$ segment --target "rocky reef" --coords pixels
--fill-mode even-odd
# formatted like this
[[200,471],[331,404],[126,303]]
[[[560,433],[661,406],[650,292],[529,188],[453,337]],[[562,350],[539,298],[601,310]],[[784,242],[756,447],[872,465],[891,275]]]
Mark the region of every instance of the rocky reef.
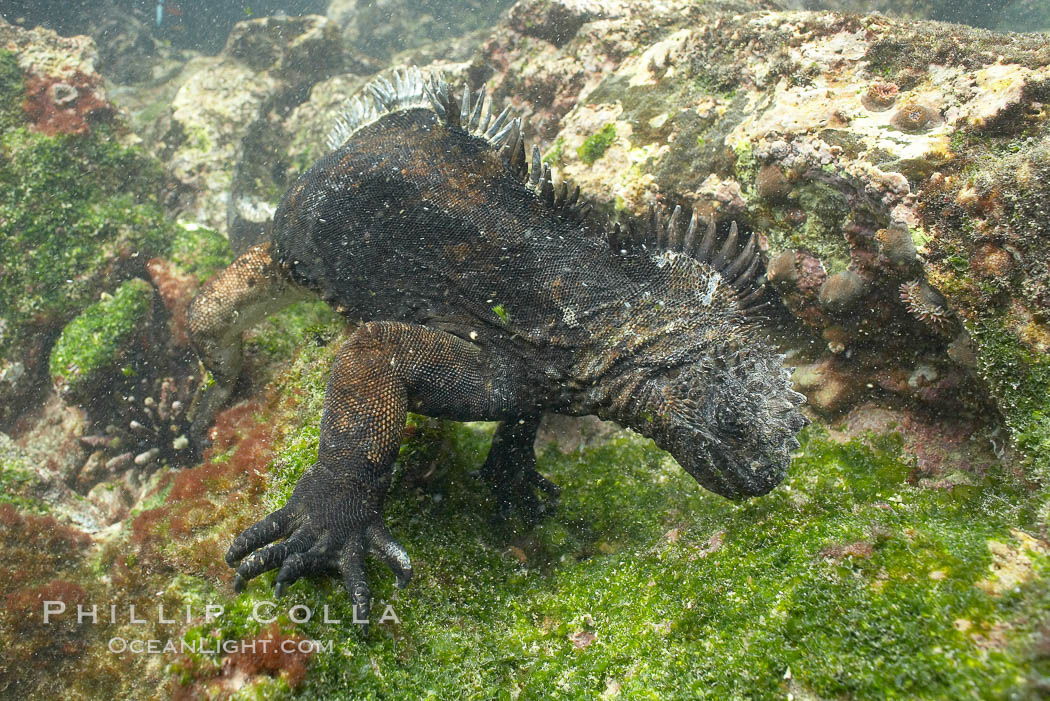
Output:
[[[332,2],[328,16],[272,16],[238,22],[216,56],[169,53],[151,81],[100,58],[93,40],[0,24],[0,541],[1,695],[210,698],[371,697],[636,697],[863,698],[1038,697],[1050,688],[1050,208],[1050,43],[1045,35],[1005,35],[958,25],[858,14],[849,2],[800,12],[762,1],[522,0],[469,26],[432,33],[441,4],[398,46],[368,33],[378,20],[364,3]],[[765,326],[787,354],[812,420],[785,484],[767,496],[737,505],[702,491],[654,444],[604,423],[548,417],[540,434],[538,468],[564,487],[560,511],[534,528],[488,522],[494,506],[471,474],[484,460],[493,425],[442,423],[411,416],[387,513],[389,525],[411,551],[418,577],[402,592],[374,569],[375,620],[364,637],[336,580],[300,582],[276,605],[265,577],[235,597],[222,556],[231,535],[279,505],[314,458],[327,368],[347,329],[323,303],[300,303],[248,333],[244,377],[201,458],[184,439],[186,414],[202,375],[185,336],[185,308],[202,281],[262,235],[283,188],[323,152],[324,135],[343,102],[372,75],[411,62],[438,70],[528,117],[528,132],[557,176],[575,182],[611,220],[641,214],[652,203],[689,206],[758,235],[777,302]],[[383,3],[392,27],[411,22],[420,2]],[[99,623],[76,622],[76,604],[99,607]],[[912,17],[932,16],[934,3],[896,4]],[[119,647],[132,641],[159,640],[156,655]],[[68,609],[44,623],[45,600],[62,600]]]
[[[1027,378],[1026,397],[1038,397],[1046,348],[1038,339],[1046,332],[1045,259],[1037,249],[1048,225],[1040,196],[1046,134],[1047,46],[1043,36],[1016,36],[1004,45],[997,35],[956,25],[930,24],[913,28],[879,16],[863,17],[807,13],[700,13],[692,3],[671,4],[661,10],[622,3],[605,19],[584,23],[571,41],[558,43],[507,32],[493,38],[474,62],[496,69],[484,78],[499,96],[526,96],[524,107],[554,169],[606,204],[609,212],[640,213],[652,199],[669,206],[697,204],[760,234],[770,260],[768,276],[794,321],[796,380],[815,410],[831,420],[878,404],[912,415],[937,417],[949,422],[998,413],[1012,430],[1010,440],[984,439],[996,455],[1019,447],[1029,474],[1046,475],[1045,427],[1041,423],[1046,409],[1010,396],[996,374]],[[975,208],[976,190],[997,193],[982,216]],[[956,427],[980,441],[983,420]],[[973,197],[968,211],[948,212],[961,198]],[[518,62],[540,50],[548,52],[542,61]],[[989,324],[1002,334],[985,344]]]
[[824,11],[828,10],[843,13],[866,14],[878,12],[897,18],[926,19],[953,22],[1002,31],[1050,31],[1050,11],[1044,4],[1030,0],[1004,0],[994,3],[969,0],[785,0],[785,6],[791,9],[799,9]]

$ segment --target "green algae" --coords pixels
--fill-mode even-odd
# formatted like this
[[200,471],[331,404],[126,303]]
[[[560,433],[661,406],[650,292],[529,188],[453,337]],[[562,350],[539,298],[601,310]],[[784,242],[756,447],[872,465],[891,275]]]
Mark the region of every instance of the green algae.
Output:
[[1050,60],[1050,47],[1038,33],[1011,35],[1011,42],[1003,42],[1001,35],[990,31],[957,25],[923,22],[911,26],[895,25],[893,33],[871,43],[862,60],[868,62],[871,71],[889,77],[899,76],[902,89],[909,89],[906,79],[908,71],[925,72],[931,64],[946,64],[972,67],[985,65],[993,61],[992,57],[1004,64],[1017,63],[1032,68],[1044,67]]
[[505,325],[509,325],[510,321],[510,317],[504,305],[500,304],[492,307],[493,312]]
[[14,54],[10,51],[0,50],[0,132],[18,125],[24,121],[22,109],[22,104],[24,93],[24,76]]
[[293,304],[281,312],[266,319],[247,333],[245,339],[245,349],[248,354],[264,354],[269,360],[293,358],[299,348],[305,344],[320,345],[327,344],[335,335],[343,324],[339,316],[325,303],[318,301],[304,301]]
[[0,217],[10,235],[0,238],[0,260],[4,260],[4,274],[0,289],[0,303],[9,327],[2,341],[5,348],[31,328],[45,328],[67,321],[96,297],[100,289],[128,275],[126,271],[141,268],[150,257],[166,253],[172,236],[172,225],[159,207],[159,187],[166,181],[158,164],[134,148],[119,145],[111,134],[102,129],[86,135],[43,136],[20,128],[6,130],[0,137]]
[[[338,579],[303,579],[275,607],[279,631],[319,642],[300,685],[260,673],[240,693],[246,698],[334,697],[351,687],[359,697],[596,698],[611,688],[628,697],[782,698],[785,694],[864,698],[996,697],[1020,690],[1046,664],[1027,652],[1042,615],[1039,592],[1045,585],[1047,560],[1033,556],[1036,579],[998,597],[977,585],[995,577],[988,542],[1017,543],[1011,529],[1031,524],[1030,496],[1013,478],[1000,472],[976,478],[975,487],[950,491],[919,489],[907,480],[915,465],[893,436],[837,442],[811,427],[785,484],[766,497],[736,504],[704,492],[654,444],[626,432],[596,446],[565,454],[548,445],[539,455],[538,468],[564,487],[559,512],[530,531],[514,522],[493,526],[489,493],[470,473],[483,463],[494,425],[442,423],[411,416],[386,510],[387,524],[412,555],[416,576],[407,590],[395,591],[389,571],[373,560],[367,565],[375,603],[367,643],[352,623],[354,613]],[[316,461],[319,422],[329,368],[338,347],[338,318],[325,325],[329,343],[304,343],[271,387],[280,396],[295,397],[293,411],[276,420],[277,441],[264,498],[252,509],[254,520],[283,505],[302,472]],[[224,605],[219,621],[193,624],[178,635],[188,641],[252,639],[268,628],[251,617],[255,605],[273,600],[271,572],[236,598],[224,584],[199,575],[185,576],[182,599]],[[171,661],[171,682],[186,690],[220,672],[222,662],[213,655],[190,654]],[[298,604],[314,612],[309,623],[293,623],[288,611]],[[444,466],[429,482],[412,477],[437,460]],[[226,543],[234,533],[197,532],[191,542],[215,537]],[[389,605],[400,621],[378,621]]]
[[[1050,364],[1044,351],[1045,317],[1040,308],[1050,289],[1050,273],[1046,264],[1045,246],[1040,237],[1048,217],[1045,206],[1050,172],[1050,150],[1040,138],[1014,153],[1011,132],[994,132],[969,130],[952,146],[959,149],[966,165],[955,186],[941,190],[932,187],[921,202],[925,221],[934,222],[926,242],[931,277],[963,319],[977,355],[977,374],[981,377],[1018,450],[1018,466],[1029,478],[1047,485],[1050,478]],[[997,223],[997,245],[1016,254],[1020,264],[995,274],[983,269],[980,228],[993,221]],[[991,213],[977,213],[960,204],[962,188],[970,188],[991,205]]]
[[9,436],[0,432],[0,504],[11,504],[24,513],[42,514],[48,511],[46,504],[38,498],[40,478],[34,474],[27,463],[28,458]]
[[200,282],[204,282],[219,272],[232,262],[233,256],[227,240],[216,231],[192,222],[178,221],[171,244],[169,258],[183,272],[193,275]]
[[[492,506],[469,472],[481,465],[492,425],[445,424],[454,466],[436,483],[411,487],[398,478],[387,503],[387,524],[412,554],[417,576],[406,590],[394,592],[389,572],[373,561],[368,565],[375,603],[367,644],[350,623],[354,614],[338,580],[322,578],[299,582],[279,605],[281,630],[332,646],[312,656],[305,681],[294,690],[265,678],[259,690],[277,698],[330,696],[350,687],[361,697],[596,698],[612,687],[632,698],[782,698],[787,693],[859,698],[926,698],[998,696],[1020,687],[1032,672],[1032,661],[1012,648],[987,646],[987,638],[1038,612],[1038,593],[1048,563],[1035,557],[1039,580],[998,598],[977,585],[993,576],[989,539],[1013,544],[1010,527],[1025,521],[1025,489],[1003,474],[988,475],[980,489],[950,492],[915,488],[906,480],[913,466],[893,436],[837,443],[815,428],[807,431],[787,483],[766,497],[736,504],[702,491],[654,444],[626,432],[597,447],[564,454],[549,446],[540,455],[539,468],[564,486],[560,511],[531,532],[488,523]],[[321,374],[312,370],[301,426],[278,448],[267,511],[283,502],[301,471],[315,460]],[[255,582],[216,629],[223,640],[256,636],[262,628],[246,614],[255,603],[271,600],[272,572]],[[298,604],[316,613],[308,623],[293,623],[286,612]],[[401,621],[378,622],[388,604]],[[191,663],[187,678],[200,673]]]
[[154,291],[149,283],[138,277],[121,284],[114,293],[87,307],[64,328],[52,349],[50,357],[50,375],[52,383],[64,397],[76,401],[86,400],[120,369],[134,340],[143,334],[149,322]]
[[1045,483],[1050,483],[1050,359],[1044,354],[1037,354],[1024,347],[1014,336],[996,323],[987,320],[970,325],[969,331],[976,342],[979,373],[988,384],[1016,444],[1030,468],[1029,477],[1041,479]]
[[616,138],[615,123],[608,123],[597,132],[586,138],[582,144],[576,150],[577,154],[582,161],[588,165],[591,165],[602,157],[606,151],[614,142]]
[[752,146],[750,142],[744,142],[734,148],[735,160],[733,169],[735,177],[742,183],[750,183],[754,182],[759,166],[754,156]]
[[588,96],[589,103],[617,105],[622,109],[618,119],[632,125],[630,140],[632,147],[643,148],[651,145],[668,143],[668,135],[677,134],[670,144],[670,149],[655,167],[654,175],[669,191],[686,190],[694,187],[699,173],[728,171],[732,165],[725,152],[724,139],[736,124],[746,100],[743,96],[721,95],[719,99],[729,105],[726,110],[669,109],[669,105],[693,105],[708,98],[711,91],[688,74],[675,72],[674,77],[663,76],[654,85],[632,86],[628,77],[612,75],[604,79]]
[[564,138],[559,136],[551,148],[543,155],[542,160],[545,164],[553,166],[561,165],[563,154],[564,142]]
[[[295,624],[282,614],[280,630],[335,642],[336,649],[313,657],[306,682],[293,690],[285,678],[252,677],[239,698],[422,696],[483,698],[728,697],[1000,697],[1018,689],[1034,664],[1013,646],[1047,607],[1044,559],[1037,562],[1041,579],[999,599],[972,586],[989,574],[988,538],[1014,542],[1009,526],[1025,522],[1026,493],[1005,476],[994,474],[970,490],[922,491],[905,481],[912,466],[892,438],[836,444],[812,429],[787,485],[768,497],[737,506],[703,493],[651,444],[629,436],[565,456],[548,448],[539,465],[567,488],[561,511],[529,533],[486,523],[492,506],[467,472],[481,464],[492,425],[437,424],[410,416],[410,430],[422,429],[403,444],[387,522],[413,555],[418,577],[407,591],[394,593],[389,572],[372,562],[368,572],[380,604],[390,602],[404,619],[400,625],[374,624],[368,646],[361,644],[351,626],[346,594],[334,579],[298,583],[282,605],[331,606],[343,625]],[[299,355],[274,391],[281,397],[299,395],[297,416],[275,420],[282,435],[271,471],[271,485],[257,517],[282,504],[302,471],[316,459],[317,431],[327,369],[335,350],[336,321],[312,321],[303,304],[248,338],[249,351],[268,364]],[[244,638],[261,632],[250,616],[253,604],[270,598],[271,574],[238,598],[207,575],[173,577],[149,568],[137,584],[144,589],[176,589],[184,603],[222,602],[228,609],[220,624],[196,624],[182,635],[189,640]],[[1046,387],[1010,336],[986,348],[1006,386],[1011,371],[1023,369],[1025,391]],[[167,673],[186,686],[221,669],[220,657],[174,660]],[[450,466],[435,484],[409,485],[404,477],[413,465],[434,461],[439,443]],[[703,133],[694,142],[724,151],[723,140]],[[185,549],[215,534],[214,530],[182,537]],[[1006,648],[994,641],[1003,626],[1012,637]],[[168,492],[152,496],[150,505],[161,505]]]
[[[949,490],[915,488],[909,480],[915,465],[894,435],[837,442],[817,427],[808,428],[786,483],[766,497],[735,504],[703,491],[654,443],[624,431],[594,446],[563,454],[551,444],[541,450],[537,468],[564,487],[558,512],[530,531],[514,521],[494,526],[489,491],[470,474],[484,462],[494,424],[460,424],[410,417],[386,509],[386,523],[411,554],[416,574],[408,589],[396,591],[389,570],[370,559],[367,569],[375,601],[367,641],[352,622],[354,613],[337,577],[298,581],[275,607],[277,631],[320,643],[300,684],[281,673],[256,673],[238,693],[244,698],[340,697],[353,688],[355,697],[512,698],[598,698],[612,688],[625,698],[783,698],[786,694],[860,698],[1000,697],[1024,690],[1027,680],[1045,672],[1046,661],[1029,651],[1045,614],[1046,557],[1032,554],[1034,579],[996,596],[981,586],[996,577],[990,540],[1020,549],[1015,528],[1032,528],[1032,496],[1014,477],[997,470]],[[324,324],[325,344],[306,342],[274,361],[286,365],[267,391],[275,398],[257,419],[274,426],[276,441],[263,496],[231,499],[217,525],[183,534],[165,524],[151,535],[176,563],[214,540],[223,549],[232,537],[231,514],[250,512],[239,528],[283,505],[301,474],[316,461],[319,424],[328,372],[338,347],[339,319]],[[132,564],[142,591],[167,590],[178,606],[214,603],[226,608],[220,619],[159,632],[176,640],[220,642],[256,638],[272,628],[253,618],[254,607],[272,600],[273,572],[258,577],[240,597],[203,568],[224,567],[212,545],[176,581],[145,554]],[[168,659],[168,689],[194,694],[223,672],[222,656],[192,653]],[[297,624],[289,612],[294,605],[309,608],[312,620]],[[389,606],[400,622],[379,620]],[[309,316],[292,308],[291,318]]]
[[[796,187],[791,194],[797,201],[797,206],[807,214],[804,224],[800,226],[787,220],[784,207],[778,205],[768,209],[768,227],[765,232],[770,242],[770,250],[777,252],[788,249],[805,250],[817,256],[830,274],[846,269],[851,261],[849,245],[843,234],[843,227],[852,211],[845,196],[832,186],[815,179]],[[762,212],[767,210],[766,204],[752,203],[752,207]]]

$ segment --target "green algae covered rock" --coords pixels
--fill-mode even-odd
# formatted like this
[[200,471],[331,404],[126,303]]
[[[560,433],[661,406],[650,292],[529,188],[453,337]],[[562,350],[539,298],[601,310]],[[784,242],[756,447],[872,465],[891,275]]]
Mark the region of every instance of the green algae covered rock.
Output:
[[89,306],[65,327],[52,349],[50,357],[50,376],[52,384],[64,400],[79,403],[89,402],[93,394],[103,389],[106,381],[124,369],[131,371],[123,364],[136,345],[142,347],[152,317],[154,290],[149,283],[138,277],[121,284],[112,295],[105,294],[101,300]]
[[577,149],[577,153],[581,161],[589,165],[591,165],[600,158],[616,139],[615,124],[609,123],[596,133],[587,138]]
[[[352,687],[359,696],[578,698],[771,698],[999,697],[1027,693],[1049,666],[1037,647],[1046,605],[1047,544],[1025,533],[1032,525],[1024,484],[1000,470],[969,488],[929,489],[913,484],[914,461],[894,436],[845,439],[811,427],[785,485],[768,496],[737,505],[703,491],[653,443],[624,432],[567,453],[547,445],[537,466],[564,487],[559,511],[532,530],[490,523],[493,505],[469,473],[483,462],[492,424],[442,424],[442,436],[409,434],[401,459],[436,459],[444,469],[429,480],[408,479],[413,470],[400,471],[387,506],[388,524],[411,552],[417,575],[404,591],[375,569],[373,618],[366,638],[352,630],[354,613],[337,580],[313,579],[295,584],[285,599],[273,600],[271,572],[234,597],[223,574],[197,552],[222,553],[233,527],[283,503],[299,475],[316,459],[318,421],[327,365],[337,343],[325,347],[307,347],[270,388],[286,407],[274,414],[265,408],[250,425],[273,425],[265,485],[253,504],[222,496],[241,476],[246,441],[212,465],[187,470],[165,502],[137,517],[138,543],[119,551],[147,581],[168,568],[181,572],[176,602],[211,602],[225,607],[223,618],[169,628],[164,634],[192,646],[187,654],[173,655],[164,693],[207,697],[244,682],[243,694],[268,698],[323,698]],[[235,650],[220,666],[210,648],[281,638],[304,642],[303,650],[270,660]],[[202,480],[219,491],[188,491],[186,485]],[[227,504],[219,514],[211,506],[218,498]]]
[[[48,347],[56,332],[104,290],[111,290],[123,279],[145,274],[146,261],[167,252],[174,227],[162,210],[170,182],[160,165],[136,147],[124,144],[121,126],[113,122],[99,76],[93,72],[94,47],[88,38],[64,39],[44,30],[27,31],[0,22],[0,37],[11,50],[0,50],[0,230],[0,408],[0,425],[7,425],[35,396],[47,369]],[[48,94],[72,95],[72,106],[51,104]],[[54,86],[67,86],[57,94]]]
[[233,258],[228,243],[224,237],[216,231],[193,222],[178,221],[171,245],[169,259],[178,269],[180,273],[190,275],[201,285],[232,262]]
[[157,205],[157,188],[165,182],[161,169],[135,149],[119,145],[112,134],[44,136],[21,128],[5,132],[0,143],[5,158],[0,164],[0,215],[13,235],[0,239],[0,258],[4,259],[5,275],[0,288],[0,301],[15,338],[21,329],[47,327],[68,319],[115,279],[145,265],[147,259],[168,249],[172,227]]
[[23,94],[23,74],[13,53],[8,51],[0,51],[0,132],[20,122],[21,105]]
[[[770,261],[769,277],[798,327],[779,324],[800,368],[797,379],[818,374],[820,383],[798,387],[827,419],[845,419],[877,406],[976,418],[983,427],[970,444],[1024,470],[1041,484],[1048,481],[1045,368],[1050,351],[1047,247],[1050,117],[1050,50],[1044,36],[1003,35],[960,25],[830,13],[772,11],[761,2],[659,3],[647,7],[623,0],[603,19],[583,22],[575,36],[551,46],[513,24],[479,49],[484,59],[502,67],[485,84],[498,99],[522,100],[556,174],[580,186],[604,210],[641,214],[651,201],[693,206],[758,233]],[[844,298],[841,287],[846,274],[859,284]]]
[[49,336],[107,289],[111,289],[122,279],[145,273],[146,261],[168,250],[173,227],[158,205],[158,188],[165,180],[158,166],[134,149],[117,144],[112,134],[60,135],[50,137],[19,127],[0,134],[0,217],[10,235],[0,237],[0,253],[4,274],[0,283],[0,363],[10,375],[19,364],[24,382],[0,383],[0,421],[7,421],[32,394],[29,388],[42,370]]
[[[957,140],[955,147],[966,159],[984,163],[983,167],[967,169],[929,189],[922,201],[926,216],[931,220],[930,278],[943,290],[962,319],[976,355],[975,369],[987,386],[1010,432],[1013,446],[1034,478],[1050,483],[1050,260],[1047,255],[1046,236],[1050,228],[1050,123],[1044,113],[1018,112],[994,125]],[[1027,90],[1042,100],[1050,99],[1050,79]]]

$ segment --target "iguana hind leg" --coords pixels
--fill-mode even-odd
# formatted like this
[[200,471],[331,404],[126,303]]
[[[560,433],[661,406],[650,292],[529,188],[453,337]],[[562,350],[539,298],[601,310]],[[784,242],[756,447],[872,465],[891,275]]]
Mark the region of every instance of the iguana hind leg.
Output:
[[206,284],[191,303],[187,315],[190,338],[213,381],[197,398],[192,409],[191,439],[198,450],[207,444],[206,433],[218,412],[230,397],[242,367],[242,332],[264,318],[309,295],[304,289],[293,283],[272,256],[272,244],[265,243],[251,247],[224,270]]
[[[484,464],[478,474],[491,488],[497,500],[496,519],[505,520],[516,510],[528,524],[534,523],[554,509],[560,489],[556,485],[537,471],[534,445],[541,415],[537,414],[508,419],[501,424],[495,433],[489,453]],[[537,497],[537,489],[544,495],[544,499]]]
[[302,576],[329,573],[340,574],[361,619],[367,619],[370,594],[364,572],[364,557],[367,551],[379,557],[395,572],[399,586],[406,584],[413,572],[406,552],[389,533],[383,521],[383,507],[408,410],[431,416],[461,420],[494,420],[507,418],[522,401],[515,378],[520,376],[514,365],[463,339],[441,331],[405,323],[373,322],[361,326],[340,349],[329,379],[321,423],[318,459],[300,478],[287,504],[237,536],[226,555],[227,562],[236,568],[235,589],[263,572],[278,569],[275,585],[278,593]]

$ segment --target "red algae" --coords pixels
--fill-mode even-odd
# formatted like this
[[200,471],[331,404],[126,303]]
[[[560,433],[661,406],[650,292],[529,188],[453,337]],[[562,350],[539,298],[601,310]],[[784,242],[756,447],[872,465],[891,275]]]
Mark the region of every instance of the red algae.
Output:
[[80,530],[59,523],[54,517],[20,513],[11,503],[0,504],[0,526],[4,527],[6,535],[0,539],[0,544],[9,545],[17,543],[26,545],[40,551],[55,554],[70,552],[87,546],[91,541],[90,536]]
[[190,341],[187,332],[187,313],[190,302],[200,288],[194,275],[179,272],[176,266],[169,261],[161,258],[153,258],[148,261],[146,268],[154,285],[157,289],[165,307],[171,316],[170,326],[173,344],[180,346],[188,346]]
[[43,601],[60,601],[66,604],[67,609],[83,603],[87,600],[87,593],[81,586],[67,580],[55,579],[45,584],[26,588],[8,594],[4,599],[3,609],[11,625],[18,630],[25,630],[51,624],[43,623]]
[[[206,461],[195,467],[167,474],[160,482],[159,489],[171,488],[164,504],[141,513],[132,522],[131,544],[138,548],[140,557],[150,561],[150,567],[172,568],[218,579],[229,573],[222,561],[221,554],[227,544],[217,542],[227,538],[233,528],[215,528],[226,520],[239,516],[236,509],[220,508],[230,495],[237,495],[239,503],[250,504],[252,497],[262,491],[267,467],[271,458],[272,425],[255,421],[260,407],[257,402],[245,402],[220,413],[212,430],[213,446],[206,454]],[[214,460],[232,446],[233,452],[229,459]],[[205,537],[201,539],[193,536],[202,533]]]
[[293,691],[305,679],[308,659],[314,654],[309,645],[304,647],[301,643],[308,642],[306,638],[282,633],[276,624],[271,624],[258,635],[237,641],[236,650],[223,658],[220,671],[211,666],[203,667],[186,658],[182,660],[180,666],[192,671],[189,680],[174,680],[170,689],[171,697],[177,701],[201,698],[227,698],[258,676],[281,677]]
[[23,103],[23,111],[34,129],[49,136],[60,134],[83,134],[90,131],[92,122],[107,121],[113,117],[115,110],[109,102],[99,97],[101,80],[96,76],[89,76],[77,71],[61,78],[51,76],[43,77],[33,75],[28,77],[25,83],[25,97]]
[[213,426],[209,432],[209,438],[212,442],[212,447],[206,455],[206,459],[212,455],[226,451],[247,434],[255,427],[254,416],[261,408],[260,403],[256,401],[239,403],[223,411],[217,416]]
[[283,675],[290,687],[294,688],[304,679],[306,670],[306,662],[312,653],[302,652],[297,644],[307,639],[300,636],[282,634],[274,623],[260,635],[249,640],[257,643],[267,641],[265,645],[256,645],[255,652],[245,651],[245,646],[224,660],[224,673],[240,671],[250,676],[265,674],[272,676]]

